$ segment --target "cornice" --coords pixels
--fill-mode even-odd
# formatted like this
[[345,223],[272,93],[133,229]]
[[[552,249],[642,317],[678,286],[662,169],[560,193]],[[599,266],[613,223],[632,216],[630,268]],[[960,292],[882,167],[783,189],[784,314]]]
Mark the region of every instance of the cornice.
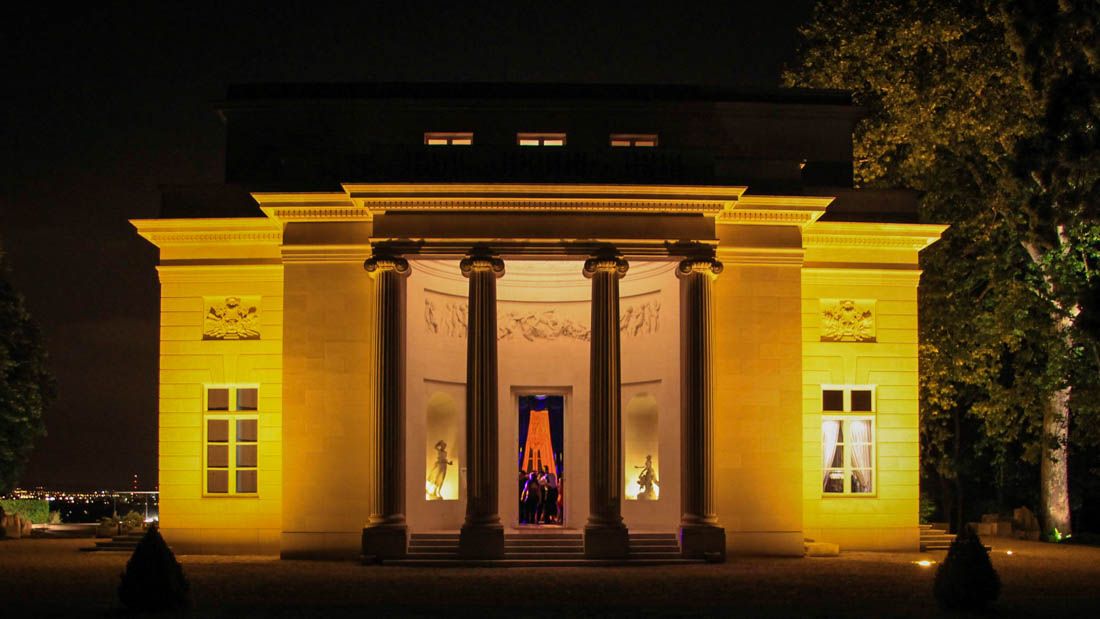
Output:
[[803,230],[803,244],[806,249],[826,249],[837,248],[903,250],[918,252],[936,242],[948,226],[933,224],[901,224],[838,222],[817,222]]
[[184,219],[130,220],[131,224],[137,229],[138,234],[160,248],[185,245],[230,244],[255,245],[279,245],[283,237],[279,227],[266,218],[218,218],[216,219]]
[[374,213],[401,211],[454,212],[529,212],[695,214],[715,216],[731,207],[745,191],[745,187],[636,185],[530,184],[382,184],[343,184],[348,197],[356,204]]
[[803,266],[804,252],[800,249],[760,248],[732,247],[718,247],[717,254],[718,259],[727,265],[788,266]]
[[716,219],[717,224],[782,225],[806,226],[815,222],[823,215],[827,207],[835,199],[831,197],[750,195],[741,197],[721,213]]

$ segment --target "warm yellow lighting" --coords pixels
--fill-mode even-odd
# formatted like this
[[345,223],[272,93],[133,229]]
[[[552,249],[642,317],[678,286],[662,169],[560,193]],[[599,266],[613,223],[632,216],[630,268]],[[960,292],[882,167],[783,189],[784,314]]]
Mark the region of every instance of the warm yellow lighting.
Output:
[[472,145],[473,137],[473,132],[424,132],[424,144],[432,146],[445,146],[449,145],[464,146]]
[[657,134],[611,134],[610,139],[610,143],[612,147],[657,147]]
[[913,562],[917,565],[923,568],[925,568],[929,567],[935,563],[934,561],[926,560],[921,560]]
[[1012,550],[1008,550],[1007,549],[1006,554],[1010,556],[1014,554]]

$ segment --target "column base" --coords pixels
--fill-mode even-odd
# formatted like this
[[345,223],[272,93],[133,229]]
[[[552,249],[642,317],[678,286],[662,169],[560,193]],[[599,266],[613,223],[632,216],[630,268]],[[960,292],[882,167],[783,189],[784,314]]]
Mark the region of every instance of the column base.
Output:
[[385,525],[384,526],[366,527],[362,530],[362,553],[364,562],[369,563],[389,559],[397,559],[404,558],[407,554],[407,525]]
[[626,526],[612,527],[592,526],[585,526],[584,537],[584,549],[585,557],[589,559],[626,559],[629,554],[629,534]]
[[459,557],[463,559],[474,559],[485,560],[504,559],[504,534],[503,527],[499,525],[493,526],[468,526],[464,525],[460,531],[459,546]]
[[700,558],[716,562],[724,562],[726,553],[725,530],[721,527],[709,525],[680,526],[680,539],[682,555],[686,558],[696,559]]

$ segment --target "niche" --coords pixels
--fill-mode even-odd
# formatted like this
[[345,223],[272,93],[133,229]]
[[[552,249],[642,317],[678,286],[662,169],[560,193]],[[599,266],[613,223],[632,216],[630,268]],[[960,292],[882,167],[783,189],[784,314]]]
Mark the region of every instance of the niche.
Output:
[[660,493],[658,419],[658,406],[656,398],[649,393],[641,392],[631,397],[624,410],[623,421],[625,465],[624,469],[625,485],[625,496],[626,500],[651,501],[658,500]]
[[439,500],[459,500],[459,460],[455,453],[458,446],[458,410],[454,400],[450,395],[442,392],[435,392],[429,398],[426,409],[426,448],[425,499],[430,501]]

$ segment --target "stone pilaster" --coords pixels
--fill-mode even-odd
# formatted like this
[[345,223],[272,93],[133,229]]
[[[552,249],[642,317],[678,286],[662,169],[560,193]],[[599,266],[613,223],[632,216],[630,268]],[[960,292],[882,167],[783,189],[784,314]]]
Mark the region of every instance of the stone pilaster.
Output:
[[724,266],[712,257],[686,259],[679,263],[677,273],[680,280],[681,368],[681,479],[682,515],[680,531],[681,548],[685,557],[723,559],[725,554],[725,531],[719,525],[714,506],[714,350],[715,316],[713,284]]
[[409,274],[409,264],[405,259],[390,255],[376,254],[364,263],[372,284],[370,389],[371,399],[368,413],[371,441],[367,447],[370,453],[372,483],[369,520],[363,531],[362,544],[364,559],[370,561],[405,557],[407,550],[407,527],[405,519],[404,475],[405,467],[405,355],[406,279]]
[[619,279],[625,275],[629,266],[627,261],[613,251],[603,251],[584,263],[584,275],[592,280],[590,378],[590,472],[590,514],[585,529],[585,557],[598,559],[625,558],[629,551],[628,531],[621,518],[621,504],[623,488],[622,462]]
[[504,262],[484,250],[475,250],[460,262],[461,271],[469,280],[467,348],[466,413],[467,500],[465,521],[460,532],[459,555],[464,558],[481,559],[502,559],[504,552],[504,535],[498,511],[498,392],[496,294],[496,279],[504,274]]

